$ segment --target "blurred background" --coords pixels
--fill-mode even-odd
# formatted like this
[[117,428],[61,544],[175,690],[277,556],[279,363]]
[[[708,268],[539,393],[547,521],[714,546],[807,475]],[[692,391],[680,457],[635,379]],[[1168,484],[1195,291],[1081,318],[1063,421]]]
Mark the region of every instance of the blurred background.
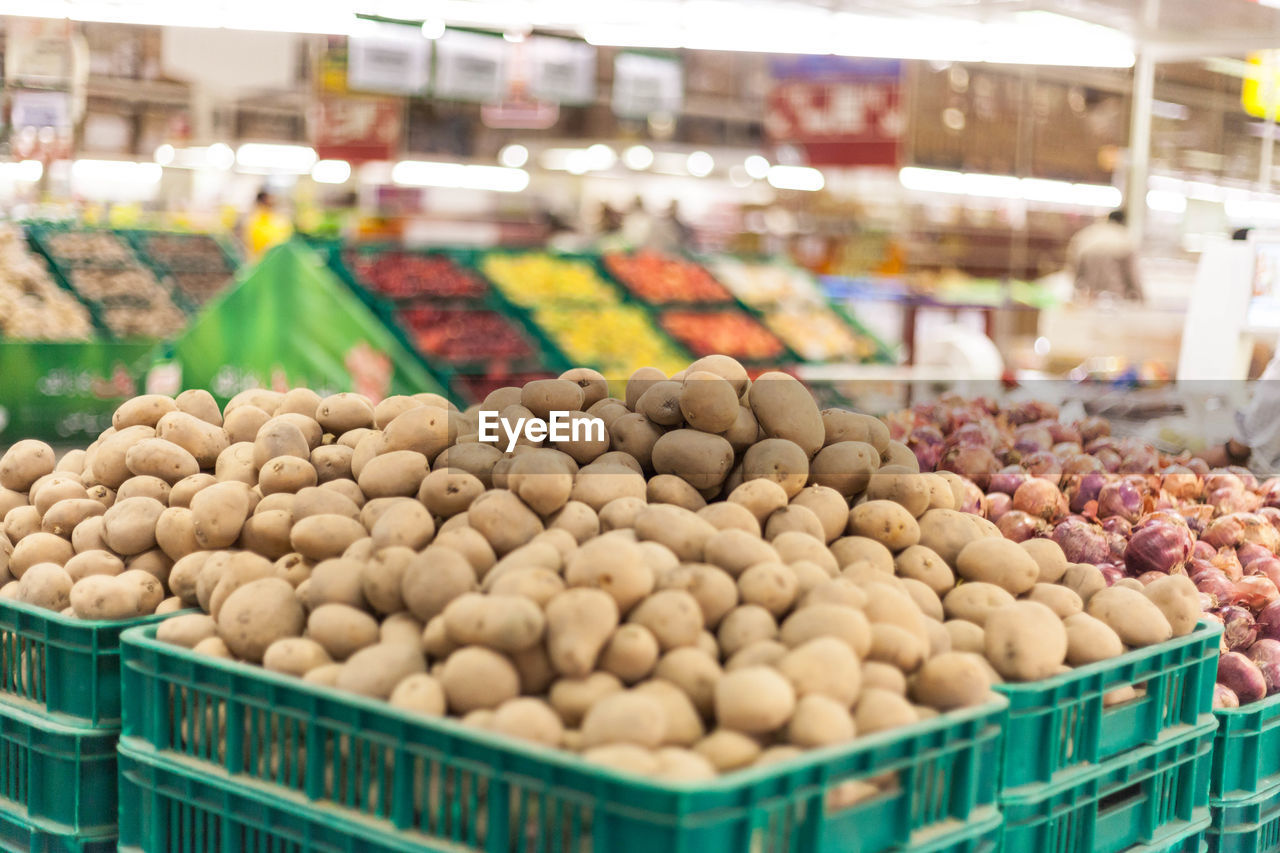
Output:
[[245,386],[303,384],[384,394],[439,389],[464,406],[498,386],[587,364],[620,379],[646,363],[673,371],[697,355],[725,351],[757,369],[788,368],[834,399],[882,412],[903,403],[912,383],[1064,381],[1108,388],[1256,378],[1280,329],[1280,203],[1274,148],[1280,93],[1280,10],[1273,2],[1176,0],[911,0],[610,0],[294,0],[175,3],[156,0],[0,0],[4,122],[0,136],[0,439],[94,435],[121,396],[204,386],[224,400]]

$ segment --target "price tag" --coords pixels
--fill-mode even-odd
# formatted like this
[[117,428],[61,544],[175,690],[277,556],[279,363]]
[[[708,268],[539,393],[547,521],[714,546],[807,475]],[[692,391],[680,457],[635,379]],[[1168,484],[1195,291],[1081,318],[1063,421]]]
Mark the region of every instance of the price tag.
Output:
[[423,38],[419,29],[397,25],[371,23],[350,39],[348,46],[347,85],[348,89],[406,95],[426,94],[430,80],[431,41]]
[[654,113],[678,113],[683,105],[683,69],[679,60],[632,53],[620,53],[615,60],[612,105],[613,112],[620,117],[643,118]]
[[437,42],[436,78],[434,85],[434,95],[443,99],[488,102],[500,100],[506,90],[507,70],[507,43],[501,38],[460,31],[449,30]]

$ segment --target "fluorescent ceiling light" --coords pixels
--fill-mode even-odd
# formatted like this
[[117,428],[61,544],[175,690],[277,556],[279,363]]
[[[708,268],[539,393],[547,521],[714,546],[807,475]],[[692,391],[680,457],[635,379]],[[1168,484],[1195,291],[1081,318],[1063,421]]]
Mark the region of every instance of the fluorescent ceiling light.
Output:
[[243,0],[223,0],[213,3],[173,2],[169,0],[0,0],[0,15],[61,19],[121,24],[341,35],[348,35],[357,25],[357,18],[349,0],[315,0],[305,3],[300,0],[276,0],[266,3]]
[[775,165],[770,168],[767,177],[768,183],[775,188],[785,190],[816,191],[821,190],[825,184],[824,176],[820,170],[811,167]]
[[0,180],[11,182],[25,182],[34,183],[39,181],[43,174],[43,164],[37,160],[24,160],[22,161],[0,163]]
[[529,152],[528,148],[520,144],[511,144],[502,148],[499,153],[498,158],[500,164],[507,167],[514,168],[522,167],[528,162],[529,156]]
[[613,167],[619,157],[609,145],[598,143],[586,148],[553,148],[544,150],[539,157],[542,168],[554,171],[566,171],[571,174],[580,175],[593,171],[604,171]]
[[426,161],[400,161],[390,170],[393,183],[408,186],[473,189],[501,192],[520,192],[529,185],[529,176],[526,170],[499,166],[488,166]]
[[714,168],[714,159],[710,154],[704,151],[694,151],[687,157],[686,167],[691,175],[695,177],[705,177],[711,174]]
[[154,162],[142,162],[84,159],[74,160],[71,166],[71,176],[73,180],[92,182],[139,184],[154,184],[160,182],[162,175],[162,167]]
[[770,167],[769,160],[760,155],[750,155],[745,160],[743,165],[748,176],[757,180],[762,180],[767,177]]
[[654,153],[649,147],[642,145],[633,145],[624,150],[622,159],[627,168],[637,171],[648,169],[654,163]]
[[311,170],[311,178],[318,183],[339,185],[346,183],[352,172],[350,163],[344,160],[326,159],[317,161]]
[[235,162],[242,169],[249,171],[288,174],[308,174],[317,161],[317,156],[315,150],[307,146],[283,144],[245,143],[235,151]]
[[1012,199],[1098,208],[1118,208],[1123,196],[1118,188],[1110,186],[1041,179],[959,172],[905,166],[899,173],[899,181],[903,187],[910,190],[986,198]]
[[1180,193],[1166,190],[1158,190],[1154,189],[1148,191],[1146,195],[1146,204],[1149,209],[1157,211],[1181,214],[1185,212],[1187,204],[1187,198]]

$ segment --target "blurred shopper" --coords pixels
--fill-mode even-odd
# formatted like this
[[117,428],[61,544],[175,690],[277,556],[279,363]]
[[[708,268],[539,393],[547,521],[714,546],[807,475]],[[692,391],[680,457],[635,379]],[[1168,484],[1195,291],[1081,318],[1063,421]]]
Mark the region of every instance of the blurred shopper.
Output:
[[1089,300],[1107,292],[1117,298],[1141,302],[1143,294],[1137,271],[1137,249],[1125,225],[1125,215],[1122,209],[1111,212],[1106,219],[1087,226],[1073,237],[1068,247],[1068,267],[1073,273],[1076,298]]
[[598,214],[598,230],[595,240],[596,249],[601,252],[618,251],[624,251],[630,248],[624,230],[624,215],[607,203],[602,203]]
[[678,200],[673,199],[662,217],[653,221],[645,247],[663,252],[677,253],[690,248],[692,232],[688,225],[681,220]]
[[258,258],[268,249],[287,240],[292,235],[292,226],[288,218],[277,211],[274,197],[267,190],[258,192],[253,210],[245,223],[244,241],[251,258]]
[[648,245],[654,228],[654,220],[645,207],[642,199],[638,194],[623,217],[622,226],[622,235],[629,247],[634,248]]
[[571,225],[569,221],[549,210],[542,215],[543,223],[547,232],[546,243],[549,249],[563,253],[578,253],[586,251],[590,245],[591,239]]

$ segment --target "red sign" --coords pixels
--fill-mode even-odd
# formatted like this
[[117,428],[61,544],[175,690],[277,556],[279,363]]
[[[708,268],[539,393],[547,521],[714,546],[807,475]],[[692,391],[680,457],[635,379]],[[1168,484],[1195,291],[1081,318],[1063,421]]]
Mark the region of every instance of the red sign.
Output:
[[894,78],[864,79],[838,80],[783,80],[776,83],[768,98],[765,127],[772,141],[797,145],[805,149],[808,161],[815,165],[867,166],[896,166],[898,162],[898,145],[904,124],[898,80]]
[[392,160],[399,154],[403,122],[403,103],[401,99],[390,97],[365,97],[320,95],[317,100],[314,127],[314,143],[319,159],[341,159],[355,163],[378,160]]

